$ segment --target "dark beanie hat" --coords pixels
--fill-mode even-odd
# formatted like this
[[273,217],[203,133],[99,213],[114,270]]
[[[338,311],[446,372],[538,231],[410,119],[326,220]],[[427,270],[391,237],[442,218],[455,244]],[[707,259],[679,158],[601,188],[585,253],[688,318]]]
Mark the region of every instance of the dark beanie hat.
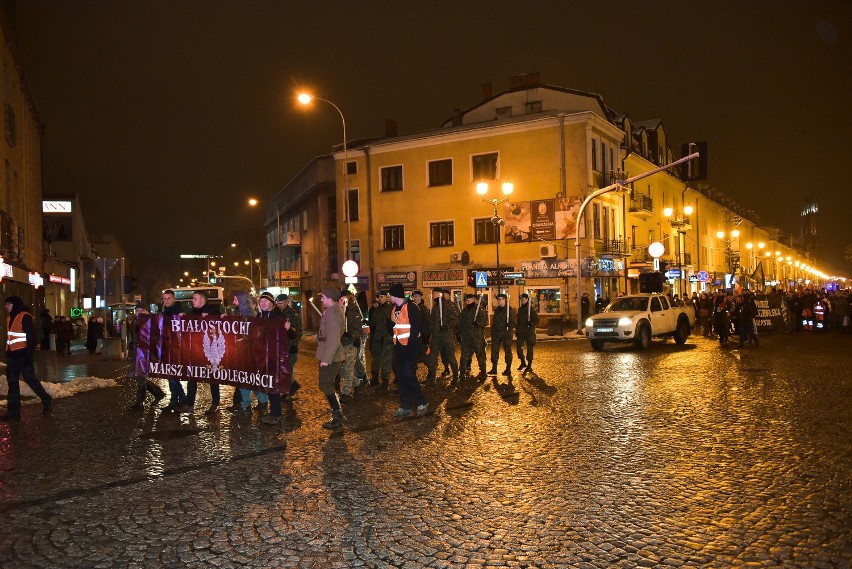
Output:
[[330,299],[334,301],[338,301],[340,297],[340,292],[337,288],[328,286],[330,287],[325,287],[322,291],[322,295],[323,295]]
[[273,303],[275,302],[275,298],[270,291],[264,291],[259,295],[259,300],[264,298],[268,300]]
[[390,296],[398,298],[405,298],[405,292],[403,286],[398,283],[394,283],[390,288],[389,292]]

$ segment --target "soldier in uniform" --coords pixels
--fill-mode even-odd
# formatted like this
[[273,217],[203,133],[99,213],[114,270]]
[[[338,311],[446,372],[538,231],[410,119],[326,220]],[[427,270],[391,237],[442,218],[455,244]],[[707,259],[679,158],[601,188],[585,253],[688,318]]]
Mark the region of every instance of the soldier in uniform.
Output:
[[[536,342],[536,328],[539,322],[539,316],[536,310],[532,308],[528,294],[524,293],[520,295],[520,305],[518,313],[516,334],[517,338],[516,347],[517,353],[520,363],[517,369],[527,373],[532,372],[532,364],[534,353],[534,346]],[[526,357],[524,353],[524,347],[526,347]]]
[[459,375],[458,364],[455,353],[455,339],[459,316],[459,311],[453,302],[443,298],[443,293],[448,291],[442,288],[435,288],[433,292],[433,303],[430,315],[430,336],[429,353],[427,363],[428,373],[426,382],[435,385],[439,354],[451,367],[453,376],[452,383],[457,383]]
[[489,370],[488,375],[497,375],[497,368],[499,361],[499,357],[500,347],[503,347],[506,366],[503,375],[511,377],[512,351],[512,344],[513,331],[517,322],[517,317],[515,309],[508,306],[507,294],[502,293],[496,294],[497,304],[495,307],[492,321],[491,338],[492,342],[491,347],[491,356],[492,368]]
[[461,346],[461,356],[460,367],[462,380],[470,377],[473,356],[476,355],[480,373],[476,379],[484,380],[486,376],[485,342],[484,331],[487,325],[487,317],[486,310],[482,308],[479,297],[475,294],[465,294],[465,306],[460,315],[458,329]]
[[391,312],[392,307],[388,302],[388,290],[380,290],[376,296],[378,305],[371,310],[369,321],[370,325],[371,355],[371,369],[372,377],[370,381],[370,385],[377,385],[380,390],[387,390],[391,371],[393,344]]
[[344,331],[341,341],[344,357],[340,372],[341,383],[340,390],[340,399],[344,404],[353,400],[355,396],[355,389],[358,383],[355,373],[356,362],[361,342],[363,338],[361,313],[355,302],[354,295],[347,289],[343,289],[338,303],[344,312]]

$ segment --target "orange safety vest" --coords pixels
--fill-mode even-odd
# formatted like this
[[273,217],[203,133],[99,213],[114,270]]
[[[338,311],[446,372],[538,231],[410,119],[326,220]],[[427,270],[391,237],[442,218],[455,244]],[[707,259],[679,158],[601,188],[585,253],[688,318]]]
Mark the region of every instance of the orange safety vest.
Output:
[[393,329],[393,340],[395,344],[398,340],[403,345],[407,345],[408,343],[411,331],[411,326],[408,315],[408,302],[404,303],[399,311],[394,310],[392,313],[392,318],[395,323]]
[[27,348],[27,339],[22,324],[24,316],[28,315],[29,313],[21,311],[12,322],[7,316],[7,350],[12,351],[21,350]]

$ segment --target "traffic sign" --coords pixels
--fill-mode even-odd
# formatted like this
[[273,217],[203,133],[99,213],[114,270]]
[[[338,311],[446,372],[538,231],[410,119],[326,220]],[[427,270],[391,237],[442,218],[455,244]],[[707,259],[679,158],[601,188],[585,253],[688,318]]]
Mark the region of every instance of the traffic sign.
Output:
[[706,282],[710,280],[710,276],[708,272],[703,270],[697,273],[697,279],[702,282]]
[[488,288],[488,275],[486,271],[476,271],[476,277],[475,284],[476,288]]

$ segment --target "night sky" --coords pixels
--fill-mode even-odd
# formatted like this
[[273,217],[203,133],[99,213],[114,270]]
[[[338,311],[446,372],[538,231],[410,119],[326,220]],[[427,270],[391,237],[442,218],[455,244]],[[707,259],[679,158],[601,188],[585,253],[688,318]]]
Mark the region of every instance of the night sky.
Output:
[[443,2],[97,1],[19,0],[17,6],[19,40],[26,73],[46,127],[43,168],[45,193],[78,193],[90,233],[116,233],[132,257],[161,256],[191,252],[218,253],[232,240],[261,244],[263,214],[245,207],[246,197],[270,198],[310,160],[342,141],[340,118],[331,107],[318,103],[310,113],[294,106],[293,94],[306,86],[343,109],[350,139],[383,135],[385,118],[397,119],[400,135],[437,127],[457,109],[478,103],[483,82],[493,82],[495,93],[508,87],[509,76],[538,71],[544,83],[599,93],[610,107],[637,120],[662,118],[676,156],[685,140],[708,140],[711,184],[761,216],[762,222],[798,234],[800,211],[809,192],[820,203],[823,256],[839,271],[845,245],[852,242],[852,215],[849,162],[852,150],[852,2],[594,2],[582,7],[573,2]]

